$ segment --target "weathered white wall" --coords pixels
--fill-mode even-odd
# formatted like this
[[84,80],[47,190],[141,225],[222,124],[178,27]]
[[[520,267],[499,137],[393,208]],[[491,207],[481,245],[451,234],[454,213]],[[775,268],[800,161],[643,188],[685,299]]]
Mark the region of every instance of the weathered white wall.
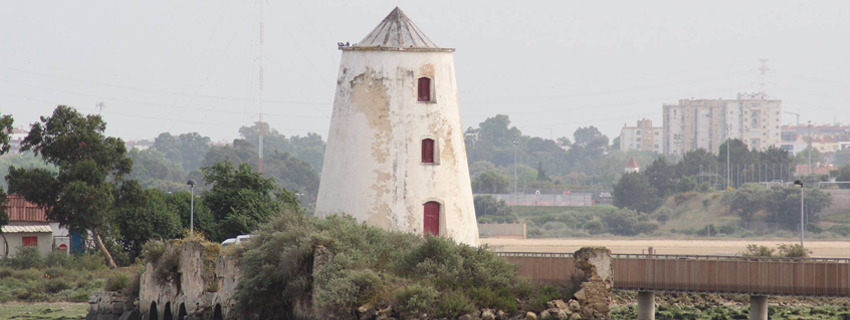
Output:
[[[417,233],[423,233],[423,203],[430,201],[441,202],[440,233],[459,242],[476,245],[478,236],[458,101],[452,53],[447,51],[412,51],[352,50],[342,50],[338,81],[316,208],[317,216],[345,213],[374,226]],[[438,144],[437,164],[421,164],[421,139],[433,138]],[[417,102],[417,79],[424,76],[431,77],[434,89],[433,102]]]
[[[52,234],[44,232],[34,233],[16,233],[10,232],[4,234],[9,247],[8,248],[9,257],[15,256],[18,250],[18,248],[23,246],[23,237],[28,236],[36,236],[38,240],[38,244],[37,248],[42,258],[47,257],[52,252],[53,238]],[[6,250],[4,241],[0,237],[0,256]]]

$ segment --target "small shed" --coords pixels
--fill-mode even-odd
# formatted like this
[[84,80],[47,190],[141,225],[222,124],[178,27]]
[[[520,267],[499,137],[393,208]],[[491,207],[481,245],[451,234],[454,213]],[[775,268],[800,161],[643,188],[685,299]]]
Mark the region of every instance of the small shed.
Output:
[[19,247],[36,247],[43,258],[50,254],[53,248],[53,231],[49,225],[8,225],[2,227],[2,231],[6,239],[4,243],[0,237],[0,254],[6,253],[6,242],[8,242],[8,250],[9,256],[14,256],[17,252]]

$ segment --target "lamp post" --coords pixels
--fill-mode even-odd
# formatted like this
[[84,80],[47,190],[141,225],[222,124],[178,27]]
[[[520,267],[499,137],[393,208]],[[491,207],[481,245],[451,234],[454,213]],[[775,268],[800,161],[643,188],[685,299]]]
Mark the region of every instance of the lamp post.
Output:
[[802,248],[804,244],[804,231],[805,227],[804,222],[804,185],[802,181],[797,179],[794,183],[795,186],[799,186],[801,188],[800,199],[800,220],[801,224],[800,229],[800,244]]
[[194,227],[193,226],[194,218],[193,220],[194,206],[194,187],[196,183],[196,181],[192,179],[191,179],[189,180],[188,180],[187,184],[190,188],[191,193],[190,210],[190,233],[193,234]]

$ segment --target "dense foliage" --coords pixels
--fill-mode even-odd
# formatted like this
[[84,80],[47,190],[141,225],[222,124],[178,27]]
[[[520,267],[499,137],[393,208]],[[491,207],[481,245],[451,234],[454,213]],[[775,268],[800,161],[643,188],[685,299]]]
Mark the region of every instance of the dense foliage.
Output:
[[298,201],[294,195],[285,189],[279,188],[272,179],[263,178],[260,173],[254,171],[247,164],[243,164],[236,168],[230,162],[220,162],[203,169],[205,181],[212,186],[202,197],[204,205],[209,209],[215,222],[215,227],[211,228],[208,236],[215,241],[219,241],[242,234],[247,234],[256,228],[260,223],[265,222],[285,208],[298,210]]
[[[670,163],[664,158],[658,158],[638,173],[624,174],[613,186],[613,194],[615,198],[615,205],[622,208],[628,208],[644,212],[653,212],[660,206],[664,198],[677,193],[696,191],[704,192],[728,186],[732,188],[742,187],[747,181],[777,181],[790,179],[793,160],[787,152],[778,148],[771,147],[763,151],[750,151],[741,140],[731,139],[720,146],[718,153],[714,155],[703,149],[686,152],[677,163]],[[750,219],[753,212],[743,207],[744,202],[736,205],[735,211],[745,220]],[[727,142],[729,147],[729,171],[727,176]]]
[[132,267],[113,270],[107,270],[103,257],[99,253],[71,256],[63,252],[54,252],[46,258],[42,258],[36,249],[21,247],[13,258],[0,259],[0,303],[15,301],[39,302],[56,301],[86,302],[93,291],[102,290],[107,287],[114,290],[125,290],[129,293],[138,292],[138,268]]
[[22,151],[32,151],[47,162],[56,166],[60,172],[56,173],[41,168],[31,169],[11,168],[7,178],[10,192],[22,195],[28,200],[46,208],[47,217],[72,230],[92,232],[95,240],[111,266],[116,266],[110,253],[104,244],[101,236],[108,228],[110,211],[116,206],[115,195],[123,181],[123,176],[131,171],[132,161],[126,154],[126,150],[122,139],[104,136],[106,125],[100,116],[94,115],[84,116],[72,108],[59,105],[51,116],[42,116],[40,122],[33,123],[21,146]]
[[[237,289],[236,297],[240,311],[262,319],[288,319],[297,316],[309,318],[311,310],[301,310],[301,301],[310,296],[313,288],[317,288],[324,317],[342,319],[356,319],[355,310],[362,305],[368,305],[376,310],[391,307],[396,317],[409,318],[424,314],[455,318],[476,308],[485,307],[511,311],[521,308],[540,309],[559,292],[551,287],[539,287],[517,276],[515,266],[485,249],[456,243],[446,238],[432,237],[422,238],[411,233],[390,232],[355,222],[353,218],[336,216],[320,219],[294,213],[286,213],[261,228],[259,236],[240,249],[242,278]],[[315,259],[329,261],[316,276],[311,277]],[[334,257],[330,260],[314,253],[325,251]]]

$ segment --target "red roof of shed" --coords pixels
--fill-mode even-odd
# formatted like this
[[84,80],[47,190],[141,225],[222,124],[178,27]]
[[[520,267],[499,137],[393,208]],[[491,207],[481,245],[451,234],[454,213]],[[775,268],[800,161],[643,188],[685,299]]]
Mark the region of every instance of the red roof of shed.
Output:
[[45,209],[36,205],[28,201],[20,195],[9,195],[7,203],[4,206],[9,216],[9,222],[48,222]]

